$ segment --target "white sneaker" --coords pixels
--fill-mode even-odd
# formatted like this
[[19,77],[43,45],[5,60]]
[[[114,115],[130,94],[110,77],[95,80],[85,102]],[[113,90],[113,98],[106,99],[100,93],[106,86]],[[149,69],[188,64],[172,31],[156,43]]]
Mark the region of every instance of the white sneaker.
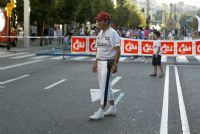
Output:
[[104,117],[103,111],[104,110],[100,109],[98,111],[93,114],[95,115],[90,116],[91,121],[92,120],[97,120],[105,118]]
[[108,111],[104,112],[104,115],[107,116],[116,116],[117,114],[117,110],[116,106],[111,106],[106,110]]

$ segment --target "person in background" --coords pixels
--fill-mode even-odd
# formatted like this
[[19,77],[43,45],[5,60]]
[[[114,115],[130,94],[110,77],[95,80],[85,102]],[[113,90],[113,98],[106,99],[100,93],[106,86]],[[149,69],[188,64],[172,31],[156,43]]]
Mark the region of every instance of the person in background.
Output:
[[35,22],[33,26],[31,26],[31,34],[33,43],[36,44],[36,38],[35,38],[37,35],[37,24]]
[[54,35],[54,29],[52,25],[50,28],[49,26],[48,33],[49,37],[50,35],[49,40],[49,44],[52,44],[52,42]]
[[48,45],[48,25],[45,24],[43,31],[43,33],[45,37],[44,39],[45,45]]
[[[97,36],[96,45],[97,48],[96,59],[93,64],[92,68],[94,73],[97,73],[101,94],[100,103],[100,107],[98,111],[93,114],[90,118],[90,119],[94,120],[103,119],[105,114],[106,115],[115,115],[117,114],[117,110],[114,101],[114,97],[111,88],[112,74],[116,73],[118,69],[118,63],[120,55],[120,38],[116,30],[115,30],[111,27],[110,26],[110,15],[106,12],[100,12],[96,18],[96,20],[98,25],[101,30]],[[110,106],[105,113],[103,112],[107,105],[107,102],[109,102],[109,106]]]
[[57,34],[58,41],[58,45],[62,44],[62,31],[59,25],[58,27],[57,32],[56,36]]
[[153,74],[149,75],[152,77],[157,77],[157,68],[158,66],[160,70],[160,74],[159,76],[161,79],[164,75],[163,69],[161,63],[162,53],[160,39],[159,41],[160,36],[160,32],[159,32],[156,30],[152,31],[154,32],[154,36],[153,34],[155,40],[153,46],[153,51],[154,51],[152,59],[152,64],[154,69]]
[[144,39],[147,40],[149,39],[149,35],[151,31],[150,30],[148,26],[146,26],[146,29],[144,31],[144,35],[145,35]]
[[95,27],[92,27],[91,31],[90,29],[90,36],[96,36],[96,34]]

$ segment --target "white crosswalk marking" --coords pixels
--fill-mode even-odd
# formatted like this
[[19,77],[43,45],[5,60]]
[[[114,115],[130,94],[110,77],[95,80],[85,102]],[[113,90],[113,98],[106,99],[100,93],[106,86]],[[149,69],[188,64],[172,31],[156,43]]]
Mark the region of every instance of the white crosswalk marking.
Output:
[[123,61],[127,60],[127,57],[120,57],[119,61],[121,61],[119,62]]
[[69,60],[76,61],[80,61],[88,58],[89,57],[81,56],[80,57],[76,57]]
[[[119,62],[121,62],[127,60],[127,57],[120,57]],[[95,58],[92,58],[88,59],[88,61],[95,61],[97,59]]]
[[42,59],[50,57],[51,56],[36,56],[38,57],[29,58],[34,60],[41,59]]
[[163,55],[162,56],[161,62],[167,62],[167,56]]
[[[47,55],[41,56],[36,56],[36,54],[34,53],[31,54],[27,52],[22,52],[18,53],[12,53],[8,55],[6,55],[0,56],[1,57],[9,57],[11,59],[18,59],[25,58],[29,57],[29,59],[34,60],[45,59],[58,60],[62,60],[63,58],[63,56],[51,56]],[[172,57],[172,58],[165,55],[163,55],[161,61],[164,63],[170,62],[170,59],[175,58],[177,63],[188,63],[193,61],[190,61],[187,59],[191,57],[183,56],[176,56]],[[96,59],[95,57],[85,56],[64,56],[65,58],[65,60],[74,61],[95,61]],[[144,56],[142,57],[138,57],[133,60],[133,62],[151,62],[152,58]],[[130,57],[120,57],[119,62],[128,62]],[[200,61],[200,55],[195,55],[197,56],[193,56],[199,63]]]
[[28,55],[23,55],[15,57],[11,57],[11,59],[17,59],[29,57],[35,56],[37,54],[26,54]]
[[188,63],[188,61],[186,57],[187,56],[176,56],[176,61],[179,63]]
[[194,56],[200,63],[200,55],[196,56]]
[[31,75],[25,75],[15,78],[2,82],[0,82],[1,85],[11,82],[24,78],[29,76]]
[[26,65],[39,62],[43,60],[34,60],[32,61],[26,62],[17,64],[4,67],[1,67],[0,70],[4,70],[13,68]]
[[[55,60],[59,60],[63,59],[63,56],[57,56],[49,59]],[[68,58],[70,56],[64,56],[64,58]]]
[[21,52],[19,53],[12,53],[1,56],[0,57],[7,57],[16,56],[26,54],[29,52]]

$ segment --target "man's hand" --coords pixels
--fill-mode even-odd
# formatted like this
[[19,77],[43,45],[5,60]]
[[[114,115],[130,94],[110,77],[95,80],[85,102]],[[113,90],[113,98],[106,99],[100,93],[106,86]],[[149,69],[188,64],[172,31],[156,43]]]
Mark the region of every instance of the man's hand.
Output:
[[97,61],[98,63],[97,59],[93,64],[92,69],[94,73],[97,73]]
[[113,64],[111,70],[112,74],[115,74],[117,71],[117,65],[115,64]]

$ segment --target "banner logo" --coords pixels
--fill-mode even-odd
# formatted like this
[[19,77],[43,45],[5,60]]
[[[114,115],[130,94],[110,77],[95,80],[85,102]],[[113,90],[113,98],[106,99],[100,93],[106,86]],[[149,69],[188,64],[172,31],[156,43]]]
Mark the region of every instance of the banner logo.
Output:
[[170,55],[174,55],[175,54],[174,43],[175,42],[161,42],[162,55],[163,54]]
[[96,43],[96,38],[89,38],[89,52],[96,52],[97,50],[95,45]]
[[86,39],[84,38],[73,37],[72,40],[72,52],[86,52]]
[[192,42],[177,42],[177,54],[180,55],[186,55],[184,54],[188,55],[192,55]]
[[138,41],[126,40],[124,40],[124,53],[127,54],[138,54],[139,50],[138,45]]
[[153,41],[142,41],[142,54],[153,54]]

